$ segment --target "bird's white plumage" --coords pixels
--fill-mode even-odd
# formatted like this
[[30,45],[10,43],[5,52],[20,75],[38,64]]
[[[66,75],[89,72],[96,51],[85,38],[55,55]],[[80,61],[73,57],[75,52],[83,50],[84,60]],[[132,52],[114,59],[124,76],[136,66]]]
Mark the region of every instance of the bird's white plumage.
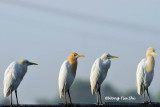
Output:
[[67,60],[65,61],[64,61],[60,69],[58,81],[59,90],[60,98],[63,98],[64,94],[64,87],[66,92],[68,89],[69,89],[73,82],[75,77],[74,76],[71,71],[73,66],[74,65],[70,64],[71,63]]
[[153,72],[147,72],[147,69],[146,69],[148,65],[149,61],[147,58],[143,58],[145,59],[142,59],[138,65],[136,74],[137,86],[137,93],[140,95],[142,95],[144,91],[143,87],[146,89],[149,87],[153,79],[154,72],[154,68],[152,71]]
[[22,68],[22,64],[21,66],[18,62],[12,62],[8,67],[5,72],[4,77],[4,82],[3,80],[4,86],[4,97],[5,97],[9,96],[10,92],[11,89],[13,91],[16,90],[23,78],[27,70],[27,66],[23,66]]
[[92,67],[90,76],[90,80],[91,90],[92,94],[97,93],[98,88],[99,88],[106,77],[108,70],[110,67],[111,62],[110,59],[107,58],[107,53],[106,56],[102,55],[101,57],[96,59]]

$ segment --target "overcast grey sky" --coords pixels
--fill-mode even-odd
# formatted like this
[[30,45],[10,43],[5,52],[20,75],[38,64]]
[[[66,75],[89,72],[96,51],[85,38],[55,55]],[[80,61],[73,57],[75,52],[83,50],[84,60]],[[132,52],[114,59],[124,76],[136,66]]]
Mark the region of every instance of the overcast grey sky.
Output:
[[[124,0],[103,0],[99,1],[93,0],[83,0],[79,1],[71,0],[64,1],[52,0],[1,0],[0,3],[0,66],[0,95],[3,99],[3,78],[4,72],[8,65],[13,61],[25,58],[39,64],[38,66],[30,66],[27,73],[18,89],[19,102],[28,104],[33,103],[34,105],[36,99],[41,98],[49,99],[56,95],[58,91],[57,81],[60,67],[64,60],[66,60],[69,54],[73,52],[87,56],[79,59],[76,78],[82,78],[89,80],[91,67],[96,58],[101,56],[105,52],[121,57],[113,60],[106,79],[103,84],[110,82],[115,87],[124,92],[129,89],[136,88],[136,73],[137,65],[141,59],[145,57],[145,51],[149,46],[153,46],[158,54],[160,55],[160,20],[159,22],[160,16],[159,12],[160,8],[160,0],[136,0],[132,1]],[[160,90],[159,80],[160,81],[160,56],[155,56],[156,63],[154,79],[149,89],[153,95]]]

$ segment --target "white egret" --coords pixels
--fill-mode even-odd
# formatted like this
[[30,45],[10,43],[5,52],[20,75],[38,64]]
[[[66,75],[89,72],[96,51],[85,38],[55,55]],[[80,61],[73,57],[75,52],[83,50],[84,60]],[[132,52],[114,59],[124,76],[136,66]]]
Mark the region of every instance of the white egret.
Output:
[[58,81],[59,90],[60,98],[61,98],[65,97],[65,104],[67,104],[66,98],[66,92],[68,92],[69,100],[70,98],[70,102],[72,105],[72,103],[69,90],[71,85],[72,85],[73,82],[76,75],[77,64],[78,62],[77,63],[77,58],[82,57],[84,57],[84,55],[78,55],[78,54],[74,52],[75,53],[71,53],[68,58],[68,60],[64,61],[60,69]]
[[38,65],[38,64],[27,61],[29,60],[23,59],[19,61],[15,61],[10,64],[6,70],[4,74],[4,79],[3,84],[4,82],[4,97],[8,97],[11,93],[11,106],[12,104],[12,93],[15,89],[16,100],[17,102],[17,106],[19,104],[18,102],[17,89],[19,85],[27,71],[27,66],[32,65]]
[[96,59],[92,67],[90,75],[90,79],[91,91],[92,94],[97,94],[97,103],[99,106],[99,96],[100,98],[100,104],[102,104],[101,95],[100,88],[102,83],[106,77],[108,70],[110,67],[111,63],[110,59],[113,58],[119,58],[116,56],[111,56],[110,54],[106,53],[104,53],[101,57]]
[[148,88],[150,85],[152,81],[154,73],[154,69],[155,61],[153,56],[158,54],[156,52],[155,54],[155,49],[153,47],[149,47],[146,52],[146,58],[142,59],[138,65],[136,74],[137,86],[137,93],[140,95],[144,94],[144,104],[145,102],[145,92],[146,90],[149,98],[149,102],[151,103],[151,100],[149,95]]

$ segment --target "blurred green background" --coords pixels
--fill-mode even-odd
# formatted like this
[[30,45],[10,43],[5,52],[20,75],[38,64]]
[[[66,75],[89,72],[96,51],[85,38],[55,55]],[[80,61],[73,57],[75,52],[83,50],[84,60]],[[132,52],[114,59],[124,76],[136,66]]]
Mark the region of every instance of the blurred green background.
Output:
[[[105,97],[115,97],[115,98],[119,97],[121,99],[117,102],[125,102],[139,103],[143,102],[143,95],[141,96],[138,95],[136,91],[136,88],[132,89],[129,89],[124,92],[122,92],[114,87],[112,84],[108,83],[104,83],[101,88],[102,100],[103,103],[112,102],[116,102],[118,101],[116,100],[105,100]],[[71,94],[72,102],[74,103],[91,104],[95,104],[97,100],[97,96],[96,95],[92,95],[91,93],[89,81],[90,80],[86,81],[88,80],[77,79],[73,84],[70,90]],[[64,99],[60,99],[59,97],[59,93],[57,90],[57,95],[52,98],[49,99],[45,98],[36,99],[35,103],[36,102],[38,104],[60,104],[65,102]],[[160,92],[155,96],[152,95],[152,91],[151,94],[151,100],[154,102],[159,102],[160,100]],[[129,98],[131,96],[137,99],[133,100],[122,100],[121,97],[127,97]],[[3,99],[1,103],[2,104],[10,104],[10,103],[9,99]],[[67,94],[67,100],[69,103],[69,99]],[[147,98],[146,96],[146,100],[148,100],[148,96]],[[14,101],[15,103],[17,102],[15,101]],[[147,96],[147,94],[145,95]]]

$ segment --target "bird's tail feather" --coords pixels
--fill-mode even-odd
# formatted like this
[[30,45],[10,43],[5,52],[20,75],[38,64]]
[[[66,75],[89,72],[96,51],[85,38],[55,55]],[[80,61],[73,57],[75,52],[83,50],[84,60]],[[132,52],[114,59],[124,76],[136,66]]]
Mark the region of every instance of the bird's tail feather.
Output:
[[65,86],[63,86],[63,88],[59,90],[60,98],[62,99],[64,96],[64,90]]
[[91,86],[91,91],[92,95],[97,93],[97,85],[93,86]]
[[10,94],[10,90],[5,90],[4,88],[4,97],[8,97]]
[[92,95],[96,93],[96,91],[93,87],[93,90],[91,87],[91,91]]
[[63,92],[60,92],[60,98],[62,99],[64,97]]
[[141,85],[137,87],[137,93],[140,95],[142,95],[144,91],[143,92],[143,88],[142,85]]

